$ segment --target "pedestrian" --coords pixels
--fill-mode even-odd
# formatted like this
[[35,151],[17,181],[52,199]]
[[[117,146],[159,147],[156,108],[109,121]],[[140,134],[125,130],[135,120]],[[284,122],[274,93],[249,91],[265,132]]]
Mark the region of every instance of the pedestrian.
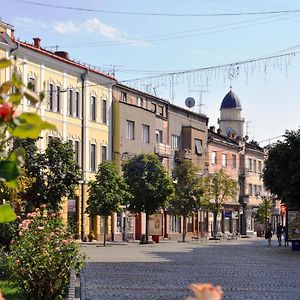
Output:
[[288,233],[287,226],[283,226],[283,230],[284,240],[284,245],[285,247],[288,246]]
[[278,246],[281,246],[283,229],[282,225],[279,223],[278,222],[276,230],[276,234],[278,241]]
[[267,229],[266,228],[265,239],[269,240],[268,241],[268,247],[272,247],[271,246],[272,230],[271,223],[269,223]]

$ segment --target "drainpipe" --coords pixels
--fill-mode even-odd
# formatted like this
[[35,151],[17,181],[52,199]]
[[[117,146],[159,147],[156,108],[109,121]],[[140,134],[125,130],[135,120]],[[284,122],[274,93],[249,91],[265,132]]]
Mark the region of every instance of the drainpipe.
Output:
[[86,237],[84,225],[85,201],[85,194],[86,174],[85,169],[86,165],[85,150],[85,143],[86,137],[85,126],[85,122],[87,117],[86,114],[86,110],[85,83],[87,79],[88,73],[88,69],[80,76],[82,81],[82,94],[81,105],[82,103],[81,110],[81,163],[82,173],[81,194],[81,237],[82,241],[86,241]]

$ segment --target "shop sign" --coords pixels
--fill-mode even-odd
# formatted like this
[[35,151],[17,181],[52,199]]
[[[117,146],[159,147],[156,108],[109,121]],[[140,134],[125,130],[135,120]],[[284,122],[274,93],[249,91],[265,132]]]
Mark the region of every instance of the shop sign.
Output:
[[224,211],[224,218],[231,218],[232,216],[232,211]]

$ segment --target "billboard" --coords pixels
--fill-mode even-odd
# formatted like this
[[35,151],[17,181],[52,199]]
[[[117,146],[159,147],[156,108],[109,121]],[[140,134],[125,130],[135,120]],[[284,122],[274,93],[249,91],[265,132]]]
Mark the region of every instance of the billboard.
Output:
[[150,235],[159,235],[159,236],[163,235],[163,214],[157,213],[159,214],[154,214],[149,216],[148,223],[149,236]]
[[300,240],[300,211],[296,211],[288,210],[287,212],[287,216],[288,234],[288,239],[291,240]]

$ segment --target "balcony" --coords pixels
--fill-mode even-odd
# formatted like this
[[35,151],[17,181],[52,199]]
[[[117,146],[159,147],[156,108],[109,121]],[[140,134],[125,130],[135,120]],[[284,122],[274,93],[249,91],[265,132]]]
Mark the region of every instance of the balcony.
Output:
[[176,150],[175,153],[175,158],[180,159],[187,159],[191,160],[192,158],[192,153],[190,149],[185,149],[181,150]]
[[160,143],[156,143],[155,145],[155,149],[154,150],[155,154],[156,154],[162,157],[167,157],[165,158],[171,157],[171,146],[167,144]]
[[243,178],[245,178],[249,177],[249,171],[246,167],[244,170],[239,170],[239,176]]

